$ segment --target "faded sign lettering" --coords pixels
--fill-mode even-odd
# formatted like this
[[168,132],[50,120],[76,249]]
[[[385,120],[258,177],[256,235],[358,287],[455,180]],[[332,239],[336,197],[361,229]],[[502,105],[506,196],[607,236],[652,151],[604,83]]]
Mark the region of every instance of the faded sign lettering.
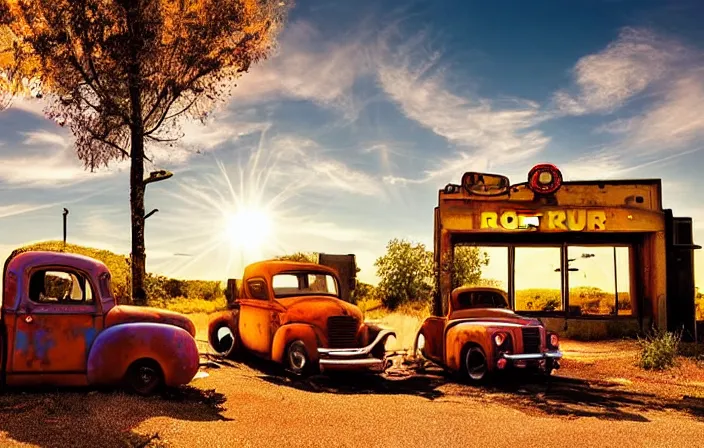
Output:
[[505,211],[500,214],[496,212],[482,212],[480,218],[480,229],[510,230],[527,229],[535,226],[528,223],[530,217],[533,220],[538,219],[540,223],[539,228],[543,230],[554,231],[602,231],[606,230],[606,213],[602,210],[572,209],[564,210],[549,210],[545,213],[535,213],[525,214],[514,211]]

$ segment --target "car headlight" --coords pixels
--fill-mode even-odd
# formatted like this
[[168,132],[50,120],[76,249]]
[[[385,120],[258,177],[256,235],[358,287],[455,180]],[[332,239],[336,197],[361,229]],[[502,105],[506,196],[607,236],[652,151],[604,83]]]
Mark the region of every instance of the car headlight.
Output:
[[496,333],[493,338],[494,342],[496,345],[497,346],[502,346],[506,339],[506,335],[503,333]]

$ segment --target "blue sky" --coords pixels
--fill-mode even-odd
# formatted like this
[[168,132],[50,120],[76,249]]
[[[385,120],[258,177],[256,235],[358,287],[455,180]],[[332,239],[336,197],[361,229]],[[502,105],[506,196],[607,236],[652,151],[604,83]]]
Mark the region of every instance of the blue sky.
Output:
[[[704,3],[697,1],[602,0],[584,1],[439,1],[297,0],[275,55],[240,78],[230,100],[216,111],[205,125],[186,124],[183,139],[173,149],[151,148],[154,163],[148,169],[171,169],[175,177],[147,187],[147,210],[161,210],[146,221],[147,270],[177,277],[222,280],[240,275],[242,263],[294,250],[357,254],[361,280],[375,282],[373,260],[384,253],[387,240],[396,237],[420,241],[432,249],[432,213],[438,190],[468,170],[500,172],[519,183],[533,164],[548,161],[559,165],[567,179],[662,177],[665,207],[695,219],[695,242],[704,243],[704,206],[695,190],[704,161],[704,45]],[[68,241],[128,253],[130,245],[127,165],[124,161],[95,173],[85,172],[73,153],[71,134],[41,116],[42,103],[17,101],[11,109],[0,113],[0,223],[0,256],[28,242],[61,238],[61,208],[70,208]],[[270,232],[265,244],[236,238],[239,228],[230,215],[238,210],[227,180],[252,221],[259,222],[258,209],[271,216]],[[696,257],[697,283],[704,286],[704,259],[700,250]]]

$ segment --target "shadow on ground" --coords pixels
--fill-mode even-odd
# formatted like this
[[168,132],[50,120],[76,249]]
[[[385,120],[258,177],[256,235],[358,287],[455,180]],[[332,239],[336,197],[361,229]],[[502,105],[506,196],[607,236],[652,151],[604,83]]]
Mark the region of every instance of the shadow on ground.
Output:
[[7,389],[0,394],[0,430],[9,438],[19,442],[33,444],[44,447],[95,447],[157,447],[166,446],[167,441],[160,438],[158,434],[140,434],[133,429],[143,421],[156,417],[167,417],[179,420],[196,421],[216,421],[225,419],[221,414],[225,400],[224,396],[212,390],[204,390],[187,386],[165,392],[162,396],[140,397],[116,391],[90,391],[83,389],[35,389],[29,390]]
[[322,392],[340,394],[399,394],[412,395],[445,402],[459,401],[463,398],[470,398],[507,405],[523,412],[571,418],[594,417],[599,419],[644,422],[650,421],[644,414],[649,411],[675,410],[704,421],[704,399],[688,397],[677,399],[637,392],[617,383],[576,379],[556,373],[548,378],[519,372],[503,376],[480,386],[466,385],[436,366],[426,363],[423,367],[407,361],[399,368],[390,370],[384,375],[363,375],[359,374],[335,375],[316,375],[306,379],[293,378],[271,363],[254,358],[244,357],[237,362],[216,360],[226,365],[235,366],[240,362],[259,372],[260,378],[269,383],[311,392]]
[[660,397],[654,394],[636,392],[616,383],[597,381],[590,381],[557,375],[546,378],[528,376],[524,377],[512,375],[500,379],[481,388],[459,387],[453,393],[446,391],[447,395],[465,395],[469,389],[474,389],[469,395],[479,394],[528,413],[536,412],[550,415],[575,418],[582,417],[594,417],[599,419],[644,422],[650,421],[644,414],[649,411],[675,410],[704,421],[704,399],[685,397],[678,399]]
[[306,378],[298,378],[286,372],[280,365],[244,354],[235,361],[227,360],[214,356],[208,356],[207,358],[222,366],[238,368],[240,363],[256,371],[259,378],[273,385],[289,387],[309,392],[343,394],[401,394],[419,396],[432,400],[442,397],[444,393],[437,388],[447,382],[441,368],[424,375],[415,375],[405,372],[397,376],[359,373],[332,373],[316,375]]

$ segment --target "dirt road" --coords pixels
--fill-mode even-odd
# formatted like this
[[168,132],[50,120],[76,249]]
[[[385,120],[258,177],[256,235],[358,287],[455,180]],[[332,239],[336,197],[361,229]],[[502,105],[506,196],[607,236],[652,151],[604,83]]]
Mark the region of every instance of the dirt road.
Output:
[[556,376],[549,384],[537,382],[522,384],[509,380],[485,389],[458,385],[434,368],[415,376],[334,378],[316,377],[307,381],[292,381],[270,366],[252,360],[208,369],[210,377],[194,380],[193,386],[167,396],[144,399],[115,392],[10,392],[0,396],[0,446],[82,447],[167,446],[181,447],[336,446],[345,447],[514,446],[606,446],[633,447],[698,446],[704,433],[704,401],[693,399],[662,399],[651,395],[625,392],[619,384],[596,383]]

